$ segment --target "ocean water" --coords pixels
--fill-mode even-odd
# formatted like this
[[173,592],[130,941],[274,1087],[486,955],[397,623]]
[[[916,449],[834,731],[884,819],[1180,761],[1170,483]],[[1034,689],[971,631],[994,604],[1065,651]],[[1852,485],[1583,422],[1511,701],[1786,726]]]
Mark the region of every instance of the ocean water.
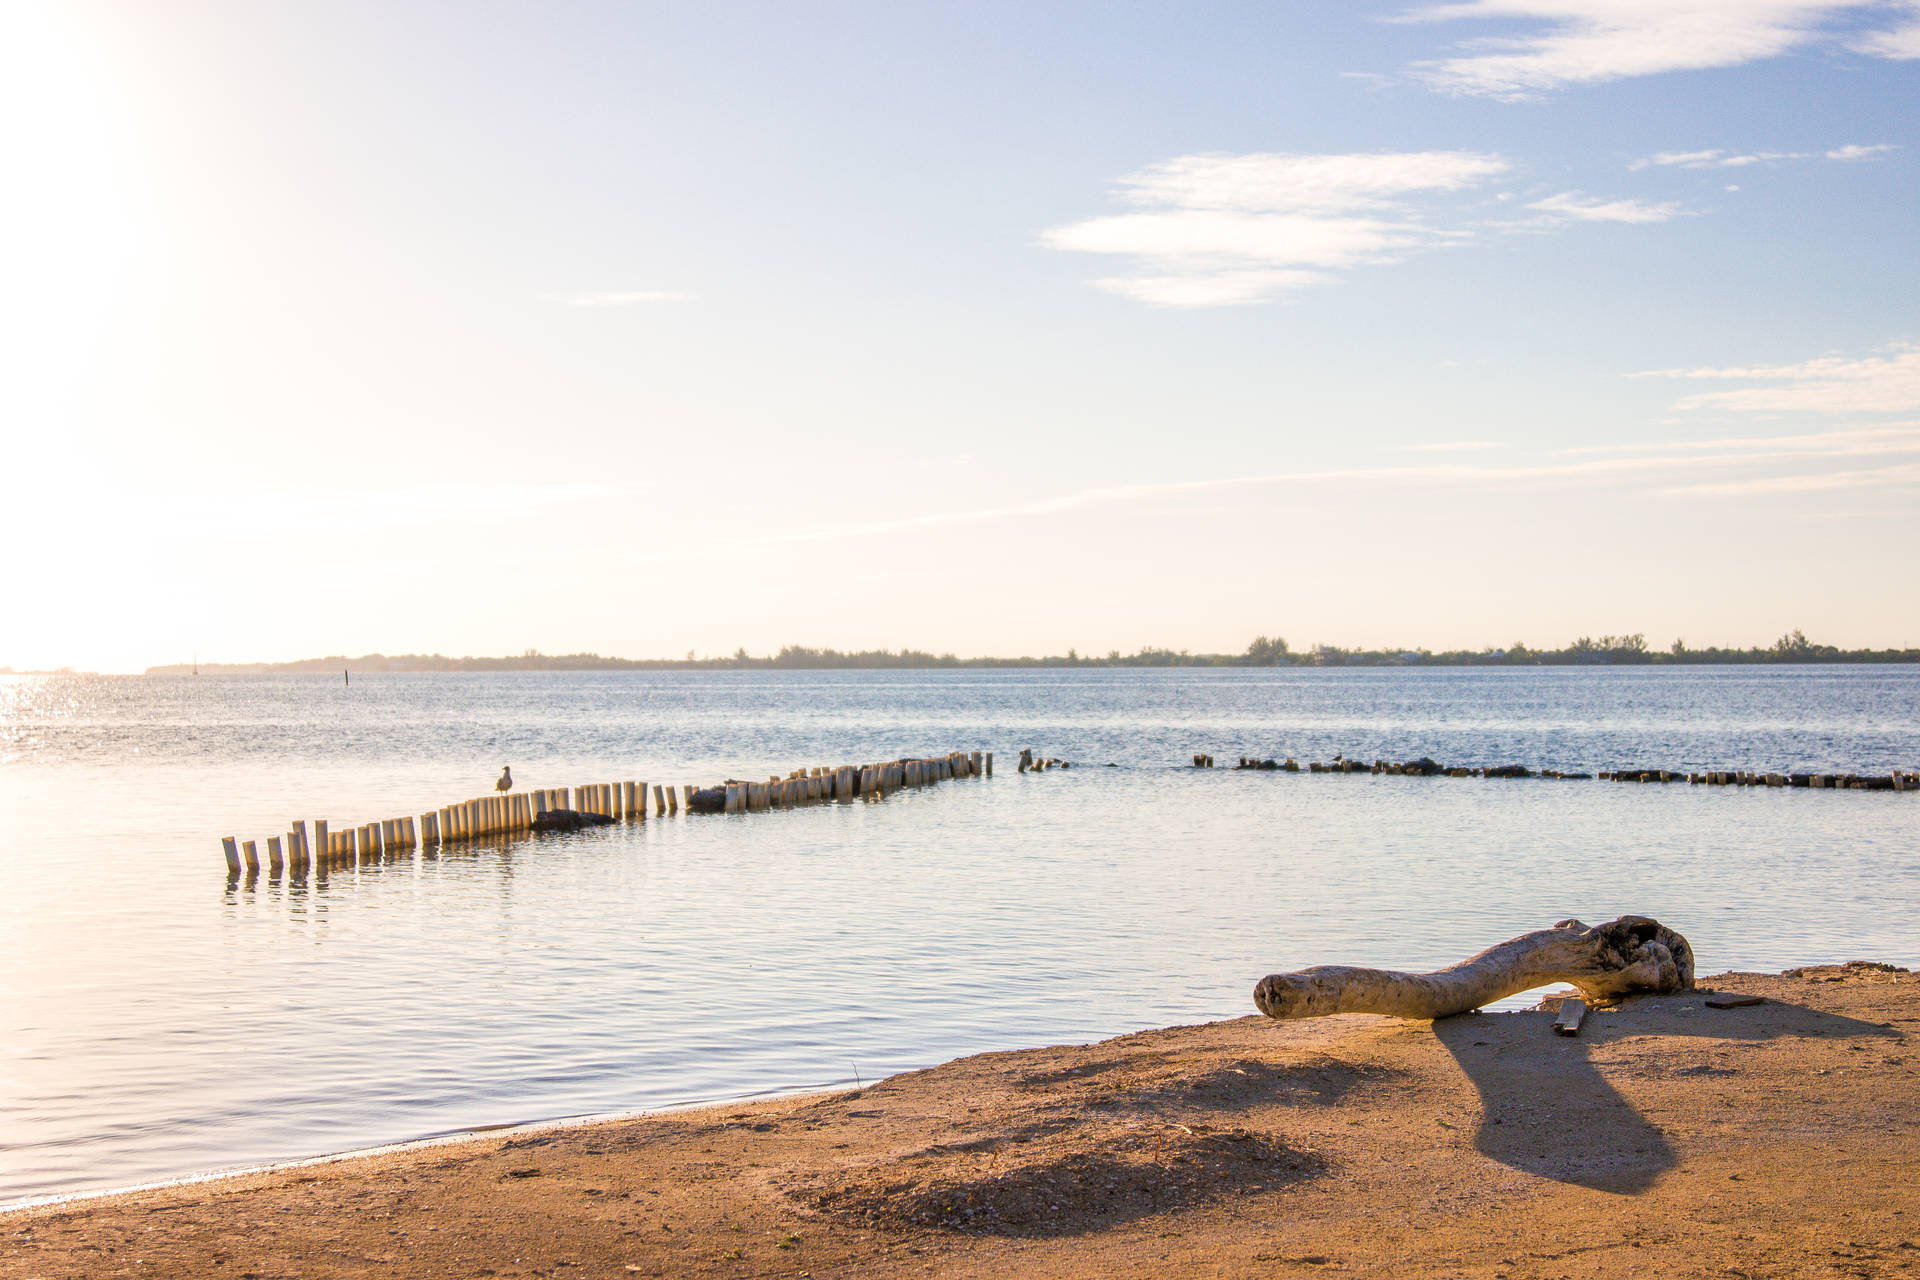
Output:
[[[1878,771],[1920,765],[1920,668],[1804,668],[631,673],[326,677],[0,677],[0,1203],[318,1154],[483,1126],[852,1084],[978,1050],[1070,1041],[1250,1013],[1252,984],[1267,972],[1327,961],[1429,968],[1567,916],[1653,915],[1690,937],[1703,973],[1864,957],[1920,965],[1920,794],[1199,771],[1184,766],[1193,754],[1408,759],[1597,770],[1621,766]],[[306,880],[229,885],[217,838],[267,838],[299,818],[361,823],[483,795],[504,763],[522,788],[634,779],[680,784],[963,749],[995,751],[997,776],[906,791],[882,802],[733,816],[667,818],[564,836],[491,841]],[[1012,764],[1020,746],[1072,760],[1076,768],[1020,777]]]

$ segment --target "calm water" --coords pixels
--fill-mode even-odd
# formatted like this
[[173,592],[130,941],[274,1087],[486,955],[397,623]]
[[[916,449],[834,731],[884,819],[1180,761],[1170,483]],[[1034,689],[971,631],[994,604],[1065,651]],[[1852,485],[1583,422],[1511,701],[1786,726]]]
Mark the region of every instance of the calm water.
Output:
[[[1430,967],[1562,917],[1651,913],[1690,936],[1704,972],[1863,957],[1920,965],[1920,795],[1210,772],[1171,767],[1194,754],[1433,757],[1449,763],[1876,770],[1920,764],[1920,668],[1691,669],[1687,670],[650,673],[328,678],[0,678],[0,1201],[352,1148],[485,1124],[651,1107],[849,1083],[974,1052],[1251,1013],[1251,984],[1267,971],[1326,961]],[[367,822],[481,794],[506,762],[523,788],[634,778],[677,783],[966,748],[996,751],[999,775],[901,794],[885,803],[661,822],[472,849],[330,876],[325,884],[228,889],[217,836],[267,837],[299,818]],[[1023,778],[1010,765],[1024,745],[1093,766]]]

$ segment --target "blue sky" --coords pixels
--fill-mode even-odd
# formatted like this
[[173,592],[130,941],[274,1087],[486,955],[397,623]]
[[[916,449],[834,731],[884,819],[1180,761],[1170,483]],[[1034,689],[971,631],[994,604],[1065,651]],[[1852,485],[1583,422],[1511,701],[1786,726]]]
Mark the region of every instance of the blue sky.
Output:
[[0,663],[127,669],[186,656],[247,660],[346,650],[716,652],[799,643],[1006,652],[1240,648],[1258,631],[1306,644],[1550,644],[1601,631],[1744,645],[1798,626],[1837,644],[1920,644],[1898,563],[1920,531],[1920,344],[1915,131],[1920,5],[1784,0],[1483,0],[1451,4],[1102,5],[82,4],[9,8],[6,126],[25,198],[7,211],[6,385],[15,537],[32,551],[17,592],[54,603],[0,632]]

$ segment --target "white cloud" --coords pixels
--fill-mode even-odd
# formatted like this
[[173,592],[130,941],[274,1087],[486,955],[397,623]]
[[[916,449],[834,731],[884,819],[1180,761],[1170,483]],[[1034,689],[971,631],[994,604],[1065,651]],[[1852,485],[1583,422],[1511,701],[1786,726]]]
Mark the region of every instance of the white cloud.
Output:
[[1413,222],[1396,223],[1369,217],[1340,217],[1287,213],[1246,213],[1184,208],[1162,213],[1134,214],[1093,219],[1046,232],[1046,242],[1053,247],[1086,252],[1139,255],[1153,260],[1297,267],[1344,267],[1366,262],[1390,261],[1402,251],[1420,244],[1430,233]]
[[1385,208],[1394,198],[1421,191],[1457,191],[1509,172],[1511,165],[1498,155],[1457,150],[1368,154],[1220,153],[1188,155],[1154,164],[1121,180],[1121,193],[1134,203],[1244,212],[1322,212]]
[[[1849,144],[1824,153],[1824,158],[1839,161],[1854,161],[1876,157],[1897,149],[1893,144],[1877,144],[1869,145]],[[1915,27],[1916,32],[1920,34],[1920,27]],[[1920,51],[1913,56],[1920,57]]]
[[1511,166],[1499,156],[1474,152],[1435,151],[1344,155],[1261,154],[1193,154],[1158,163],[1120,180],[1117,195],[1143,211],[1093,218],[1044,231],[1040,243],[1057,249],[1132,257],[1142,269],[1130,275],[1101,278],[1098,286],[1149,304],[1174,307],[1236,305],[1264,301],[1337,278],[1332,273],[1362,265],[1394,262],[1423,249],[1466,238],[1469,233],[1437,226],[1412,201],[1460,192],[1507,172]]
[[559,300],[569,305],[585,307],[616,307],[650,303],[693,301],[693,295],[675,291],[657,290],[630,291],[585,292],[566,296]]
[[1685,211],[1679,204],[1669,202],[1651,203],[1633,199],[1603,200],[1568,192],[1532,202],[1526,207],[1560,218],[1579,221],[1645,224],[1664,222]]
[[[1509,100],[1532,97],[1559,88],[1676,71],[1731,67],[1775,57],[1830,36],[1827,24],[1851,11],[1879,7],[1879,0],[1460,0],[1407,11],[1402,20],[1504,19],[1544,24],[1528,34],[1479,38],[1463,43],[1457,56],[1415,64],[1415,74],[1433,86],[1451,92]],[[1850,47],[1876,57],[1920,57],[1920,34],[1903,25],[1853,39]]]
[[1681,410],[1715,409],[1743,413],[1818,413],[1822,414],[1920,412],[1920,343],[1899,343],[1886,348],[1884,354],[1862,357],[1832,355],[1787,365],[1678,369],[1646,372],[1632,376],[1755,382],[1767,385],[1698,394],[1683,398],[1675,407]]
[[1634,171],[1653,166],[1675,166],[1689,168],[1714,167],[1727,154],[1720,149],[1683,152],[1665,152],[1635,160],[1628,167]]
[[1737,168],[1757,164],[1816,159],[1850,162],[1876,158],[1897,149],[1891,144],[1848,144],[1822,152],[1786,152],[1768,151],[1747,153],[1731,152],[1719,149],[1679,152],[1663,152],[1635,160],[1627,167],[1636,171],[1652,167],[1676,167],[1688,169]]
[[1448,452],[1475,451],[1499,447],[1501,442],[1480,440],[1466,440],[1416,444],[1403,446],[1403,451],[1418,452]]

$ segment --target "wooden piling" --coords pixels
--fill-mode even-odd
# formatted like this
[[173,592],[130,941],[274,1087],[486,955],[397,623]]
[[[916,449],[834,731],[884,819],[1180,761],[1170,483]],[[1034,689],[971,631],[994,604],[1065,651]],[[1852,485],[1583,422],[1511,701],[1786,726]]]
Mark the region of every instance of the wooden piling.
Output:
[[284,850],[274,838],[268,840],[269,874],[275,876],[282,874],[285,867],[286,853],[296,847],[296,842],[290,835]]
[[256,842],[248,839],[242,843],[240,847],[242,860],[246,870],[250,874],[256,874],[259,869],[259,863]]

